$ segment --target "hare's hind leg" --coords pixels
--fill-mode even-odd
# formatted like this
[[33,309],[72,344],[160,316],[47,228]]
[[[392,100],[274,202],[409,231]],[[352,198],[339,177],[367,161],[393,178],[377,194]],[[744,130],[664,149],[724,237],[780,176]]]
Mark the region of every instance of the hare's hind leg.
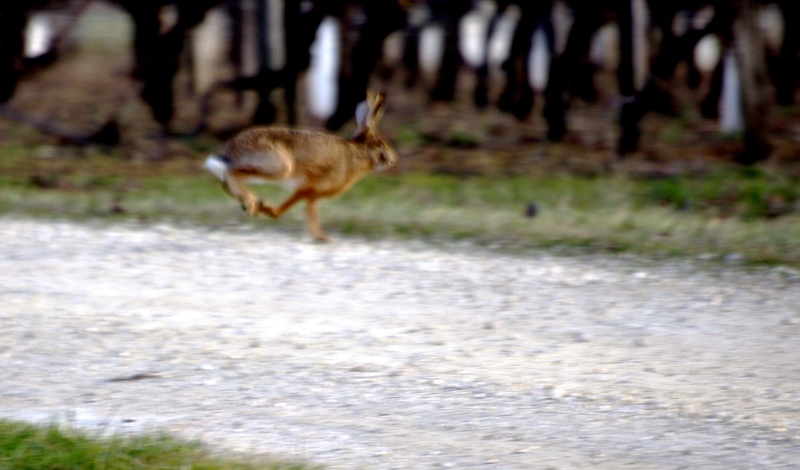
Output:
[[276,209],[260,200],[246,187],[242,181],[250,178],[267,181],[278,181],[286,179],[294,169],[294,164],[291,154],[282,149],[268,152],[246,154],[230,166],[230,175],[228,185],[225,190],[242,203],[242,207],[249,215],[254,216],[260,213],[276,219],[286,210]]
[[262,205],[261,201],[237,178],[233,175],[228,175],[222,182],[222,186],[226,193],[240,202],[242,208],[248,215],[253,216],[257,215],[260,212]]

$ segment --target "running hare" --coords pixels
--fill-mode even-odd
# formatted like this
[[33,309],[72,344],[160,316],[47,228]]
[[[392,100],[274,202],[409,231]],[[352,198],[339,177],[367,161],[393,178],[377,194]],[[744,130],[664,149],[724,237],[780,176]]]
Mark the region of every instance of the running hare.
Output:
[[[222,156],[209,156],[204,166],[221,180],[223,189],[242,204],[242,208],[251,216],[261,213],[274,218],[278,218],[300,200],[305,199],[307,204],[307,227],[316,239],[321,241],[328,240],[319,222],[317,204],[318,198],[329,198],[339,195],[372,170],[387,168],[396,162],[396,153],[379,135],[376,128],[385,108],[385,93],[374,95],[368,92],[366,101],[359,104],[356,111],[357,129],[349,140],[328,133],[283,128],[259,127],[243,131],[228,142]],[[293,190],[293,194],[278,207],[267,205],[256,197],[245,185],[245,181],[278,182]]]

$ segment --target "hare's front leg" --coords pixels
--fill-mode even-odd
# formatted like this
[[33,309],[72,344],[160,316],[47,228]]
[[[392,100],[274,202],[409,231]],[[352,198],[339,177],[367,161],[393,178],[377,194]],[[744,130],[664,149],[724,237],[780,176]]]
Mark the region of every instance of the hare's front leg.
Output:
[[277,208],[273,208],[262,203],[260,207],[260,212],[274,218],[278,218],[292,207],[298,202],[303,199],[307,199],[307,226],[312,235],[319,241],[327,241],[328,238],[323,231],[320,225],[316,203],[317,196],[313,190],[307,190],[299,189],[293,193],[290,197]]
[[330,240],[324,232],[319,221],[319,216],[317,206],[317,199],[313,198],[309,198],[307,201],[306,213],[307,211],[307,227],[317,241],[324,242]]

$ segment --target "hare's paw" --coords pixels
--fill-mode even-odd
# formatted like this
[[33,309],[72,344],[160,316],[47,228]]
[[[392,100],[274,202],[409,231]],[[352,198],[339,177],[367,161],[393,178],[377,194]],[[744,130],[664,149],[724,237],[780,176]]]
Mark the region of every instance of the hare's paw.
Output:
[[259,212],[273,218],[277,218],[278,214],[274,208],[266,204],[261,201],[259,201],[258,213]]
[[255,198],[246,198],[241,201],[241,206],[242,210],[252,217],[256,216],[260,212],[261,202]]
[[316,243],[326,243],[331,241],[325,232],[319,227],[309,227],[311,234],[313,238]]

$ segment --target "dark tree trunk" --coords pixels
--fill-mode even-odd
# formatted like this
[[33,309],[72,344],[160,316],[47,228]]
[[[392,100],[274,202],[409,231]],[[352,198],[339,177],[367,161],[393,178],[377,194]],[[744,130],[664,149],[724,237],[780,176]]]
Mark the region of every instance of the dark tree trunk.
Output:
[[[498,103],[499,108],[514,115],[518,120],[526,120],[530,115],[534,105],[534,94],[529,82],[529,68],[528,61],[532,45],[532,37],[537,27],[547,21],[550,13],[552,4],[550,0],[544,1],[532,1],[520,2],[521,17],[515,29],[508,57],[503,66],[506,82]],[[553,59],[554,64],[558,59]]]
[[24,31],[27,21],[27,5],[23,2],[9,1],[0,6],[0,104],[6,102],[12,97],[22,71],[23,61]]
[[564,51],[552,59],[545,95],[545,101],[544,115],[548,124],[548,139],[552,141],[560,141],[566,131],[566,115],[568,104],[566,93],[579,75],[590,73],[586,68],[586,60],[593,34],[605,23],[605,13],[603,7],[596,2],[578,2],[574,7],[575,19],[569,33]]
[[[405,12],[398,1],[378,2],[371,0],[362,0],[362,7],[366,20],[358,32],[352,48],[347,47],[347,42],[343,42],[343,57],[338,86],[338,103],[335,112],[326,122],[326,127],[330,130],[338,130],[353,117],[357,104],[365,99],[369,79],[381,55],[384,40],[392,32],[405,26],[406,19]],[[342,29],[344,35],[350,34],[345,23]]]
[[742,88],[742,94],[745,117],[744,149],[736,158],[739,163],[750,164],[768,158],[771,148],[768,137],[769,113],[769,102],[767,90],[768,77],[764,55],[764,49],[757,22],[757,12],[758,5],[756,0],[733,0],[735,18],[733,23],[734,43],[737,56]]
[[202,21],[207,11],[217,5],[223,0],[186,0],[174,2],[178,12],[177,22],[170,30],[162,34],[159,13],[161,2],[157,0],[113,0],[130,14],[135,24],[134,44],[136,63],[134,74],[143,82],[141,96],[151,109],[156,120],[167,130],[174,113],[173,81],[179,67],[179,58],[184,46],[187,32]]
[[795,100],[795,91],[798,75],[798,53],[800,49],[800,30],[796,23],[800,17],[800,2],[796,0],[781,0],[779,3],[783,14],[784,36],[779,55],[773,75],[776,89],[776,98],[779,104],[786,106],[792,105]]
[[433,14],[434,21],[440,23],[444,31],[444,49],[436,81],[431,92],[431,100],[436,101],[450,101],[454,99],[457,87],[457,76],[462,64],[459,47],[460,42],[459,31],[462,17],[469,11],[471,4],[470,0],[430,0],[429,4]]
[[617,151],[621,156],[637,150],[639,139],[641,134],[640,125],[644,112],[636,85],[635,53],[634,20],[631,0],[617,0],[616,8],[619,31],[620,62],[617,73],[618,77],[619,91],[623,98],[623,102],[620,111],[620,134]]

